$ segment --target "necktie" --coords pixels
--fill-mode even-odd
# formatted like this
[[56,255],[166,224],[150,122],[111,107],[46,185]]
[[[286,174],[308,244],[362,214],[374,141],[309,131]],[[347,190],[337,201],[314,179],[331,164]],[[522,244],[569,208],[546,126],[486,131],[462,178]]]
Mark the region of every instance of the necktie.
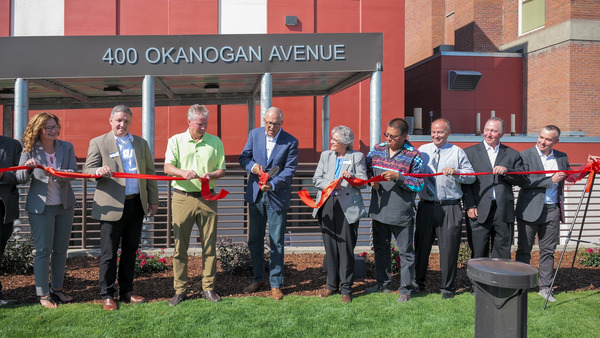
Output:
[[[434,198],[434,199],[438,199],[437,198],[436,176],[432,176],[427,178],[427,190],[430,196]],[[433,159],[432,157],[432,162],[433,172],[437,174],[440,155],[440,150],[438,147],[434,152]]]

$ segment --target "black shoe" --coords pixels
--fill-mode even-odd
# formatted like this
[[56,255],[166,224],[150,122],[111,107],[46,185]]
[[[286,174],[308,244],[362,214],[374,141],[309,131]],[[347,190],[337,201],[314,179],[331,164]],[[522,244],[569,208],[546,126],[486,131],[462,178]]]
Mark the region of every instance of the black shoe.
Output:
[[455,293],[451,292],[442,292],[442,299],[450,299],[455,297]]
[[175,306],[185,300],[186,296],[185,292],[181,294],[175,294],[174,296],[168,303],[169,306]]
[[219,302],[222,300],[221,298],[216,292],[212,291],[203,291],[202,294],[202,298],[209,300],[213,302]]

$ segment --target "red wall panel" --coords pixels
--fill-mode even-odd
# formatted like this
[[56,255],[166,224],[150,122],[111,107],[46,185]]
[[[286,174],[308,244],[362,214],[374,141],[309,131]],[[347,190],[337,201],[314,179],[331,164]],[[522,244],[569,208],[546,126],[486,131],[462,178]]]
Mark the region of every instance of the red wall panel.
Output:
[[117,12],[116,1],[92,1],[70,0],[64,0],[65,11],[64,20],[64,34],[67,36],[73,36],[80,35],[84,36],[91,35],[115,35],[117,32],[117,22],[116,24]]
[[184,0],[170,0],[168,8],[168,35],[191,34],[218,34],[218,0],[198,0],[194,1]]
[[120,6],[119,11],[117,35],[164,35],[168,34],[169,22],[169,0],[128,0],[119,2]]
[[0,0],[0,36],[10,36],[11,18],[11,0]]

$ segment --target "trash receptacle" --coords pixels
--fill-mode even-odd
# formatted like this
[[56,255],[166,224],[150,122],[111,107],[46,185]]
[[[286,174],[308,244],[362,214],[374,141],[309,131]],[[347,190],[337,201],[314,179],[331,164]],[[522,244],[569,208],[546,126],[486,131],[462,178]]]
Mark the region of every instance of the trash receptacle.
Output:
[[478,258],[467,261],[467,274],[472,282],[475,295],[475,337],[527,337],[527,289],[537,286],[538,282],[538,269],[528,264],[507,259],[485,258]]

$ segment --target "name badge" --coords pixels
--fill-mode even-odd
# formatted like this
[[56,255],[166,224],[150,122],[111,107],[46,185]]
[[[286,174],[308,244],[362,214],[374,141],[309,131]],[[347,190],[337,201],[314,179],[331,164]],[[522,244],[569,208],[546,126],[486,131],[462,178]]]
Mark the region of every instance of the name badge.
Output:
[[351,161],[349,160],[345,160],[344,159],[343,164],[351,164]]
[[119,153],[117,152],[116,152],[109,154],[109,156],[110,158],[119,157]]

